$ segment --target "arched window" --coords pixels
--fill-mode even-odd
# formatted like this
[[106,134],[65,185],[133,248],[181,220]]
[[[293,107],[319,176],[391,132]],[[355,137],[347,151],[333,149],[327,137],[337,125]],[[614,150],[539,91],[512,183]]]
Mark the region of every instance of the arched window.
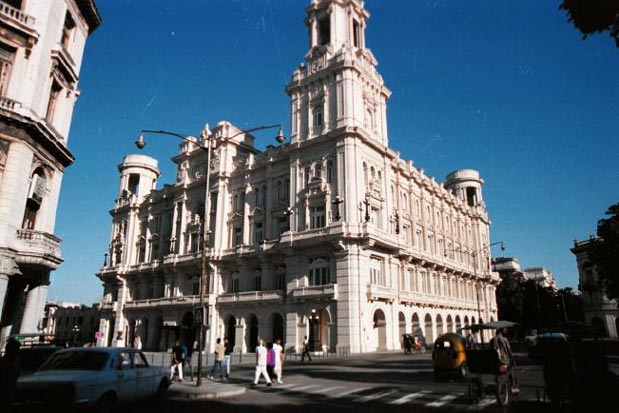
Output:
[[28,197],[26,201],[26,207],[24,213],[22,225],[22,229],[34,229],[36,225],[37,215],[43,201],[47,187],[47,183],[44,171],[42,167],[40,167],[35,169],[30,181],[30,187],[28,193]]
[[367,186],[369,182],[368,181],[368,168],[366,163],[364,161],[363,166],[363,170],[364,182],[365,186]]

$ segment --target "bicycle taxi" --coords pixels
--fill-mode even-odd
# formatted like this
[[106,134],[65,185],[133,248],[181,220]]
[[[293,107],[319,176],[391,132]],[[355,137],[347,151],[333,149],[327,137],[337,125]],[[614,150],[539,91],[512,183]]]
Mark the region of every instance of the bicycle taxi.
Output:
[[511,366],[501,362],[498,352],[491,343],[484,343],[484,338],[483,331],[501,329],[513,327],[519,324],[507,321],[498,321],[494,322],[469,326],[462,330],[468,329],[481,332],[481,337],[482,341],[480,345],[473,345],[466,349],[466,356],[468,371],[468,397],[472,403],[478,403],[485,394],[494,394],[499,405],[503,406],[509,404],[511,394],[518,388],[516,377]]

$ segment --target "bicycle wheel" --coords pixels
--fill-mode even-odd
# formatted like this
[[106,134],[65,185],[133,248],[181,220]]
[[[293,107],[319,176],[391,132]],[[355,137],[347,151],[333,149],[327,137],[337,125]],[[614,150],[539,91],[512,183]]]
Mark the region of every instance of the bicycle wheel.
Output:
[[471,403],[476,404],[480,401],[482,394],[482,385],[480,379],[474,377],[469,380],[468,387],[468,396]]
[[510,386],[506,375],[501,375],[496,377],[496,397],[497,403],[501,406],[506,406],[509,402],[510,390]]

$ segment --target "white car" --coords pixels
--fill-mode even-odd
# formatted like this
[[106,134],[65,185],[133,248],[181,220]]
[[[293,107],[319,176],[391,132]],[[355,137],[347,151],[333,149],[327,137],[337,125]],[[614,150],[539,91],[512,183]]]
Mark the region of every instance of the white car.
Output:
[[149,365],[142,352],[137,349],[92,347],[93,348],[71,348],[56,352],[31,376],[20,378],[17,383],[16,406],[26,408],[38,406],[44,410],[52,407],[71,409],[84,407],[94,407],[99,411],[114,411],[118,405],[149,398],[164,398],[170,383],[168,373],[163,367]]

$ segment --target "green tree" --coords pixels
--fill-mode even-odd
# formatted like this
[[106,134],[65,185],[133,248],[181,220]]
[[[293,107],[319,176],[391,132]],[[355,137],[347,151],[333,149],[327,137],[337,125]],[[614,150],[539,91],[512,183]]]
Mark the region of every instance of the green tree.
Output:
[[520,274],[511,274],[504,276],[497,289],[496,295],[497,295],[498,318],[501,320],[507,320],[517,322],[522,324],[525,302],[525,298],[523,288],[524,277]]
[[597,233],[598,238],[593,241],[590,256],[591,261],[594,263],[601,283],[605,290],[607,297],[611,299],[619,299],[619,202],[608,208],[605,214],[610,217],[598,220]]
[[614,39],[617,47],[619,47],[619,1],[615,0],[563,0],[559,8],[566,11],[568,16],[568,21],[572,22],[575,26],[583,35],[584,40],[589,34],[609,31],[610,36]]

